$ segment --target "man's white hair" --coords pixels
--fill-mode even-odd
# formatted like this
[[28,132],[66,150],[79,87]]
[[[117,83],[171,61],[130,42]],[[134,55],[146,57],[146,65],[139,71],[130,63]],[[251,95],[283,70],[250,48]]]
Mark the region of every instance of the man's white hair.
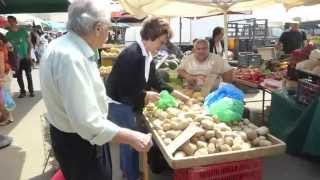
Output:
[[67,29],[76,33],[80,35],[86,35],[92,32],[97,24],[98,23],[102,23],[102,24],[107,26],[111,26],[111,22],[110,19],[111,13],[108,9],[107,3],[103,3],[103,1],[101,0],[73,0],[68,9],[68,16]]
[[207,40],[203,39],[197,39],[194,44],[194,48],[195,47],[199,44],[203,44],[207,45],[208,48],[209,46],[209,42]]

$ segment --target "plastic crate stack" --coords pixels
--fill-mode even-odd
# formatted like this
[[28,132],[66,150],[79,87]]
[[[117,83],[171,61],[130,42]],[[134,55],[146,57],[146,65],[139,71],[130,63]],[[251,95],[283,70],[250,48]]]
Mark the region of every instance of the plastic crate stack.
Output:
[[320,95],[320,80],[314,81],[313,81],[309,79],[299,79],[298,82],[297,98],[298,102],[299,102],[306,105],[310,104],[316,97]]
[[174,176],[174,180],[262,180],[262,161],[259,159],[252,159],[250,160],[246,160],[219,164],[202,167],[175,170]]
[[258,54],[250,52],[240,52],[239,55],[238,59],[239,63],[239,66],[242,67],[260,67],[262,63],[262,59],[260,54]]

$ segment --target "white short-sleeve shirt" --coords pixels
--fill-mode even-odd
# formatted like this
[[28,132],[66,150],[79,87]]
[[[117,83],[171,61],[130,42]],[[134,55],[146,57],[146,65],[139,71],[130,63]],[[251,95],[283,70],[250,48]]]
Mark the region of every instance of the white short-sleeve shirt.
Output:
[[228,63],[228,62],[223,59],[218,55],[213,54],[209,52],[209,55],[205,61],[201,62],[197,61],[193,54],[189,55],[182,59],[182,63],[180,64],[179,69],[183,69],[184,70],[188,73],[192,75],[203,75],[208,76],[213,74],[217,75],[221,75],[226,72],[230,70],[232,70],[232,68]]

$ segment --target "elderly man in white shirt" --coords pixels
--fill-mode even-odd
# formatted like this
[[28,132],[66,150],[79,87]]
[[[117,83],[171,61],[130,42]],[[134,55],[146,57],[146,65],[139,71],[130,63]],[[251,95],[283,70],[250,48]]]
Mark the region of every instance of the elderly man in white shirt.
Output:
[[93,0],[76,0],[69,6],[68,13],[68,21],[67,26],[69,33],[54,41],[50,44],[42,59],[40,69],[40,75],[41,87],[44,101],[48,111],[48,120],[50,124],[50,130],[52,142],[52,146],[57,160],[66,179],[75,180],[102,180],[111,179],[112,170],[111,169],[108,142],[128,144],[141,153],[149,150],[152,145],[151,135],[119,127],[107,119],[108,107],[108,103],[104,85],[100,77],[96,62],[95,52],[106,40],[110,23],[110,13],[105,5]]
[[215,54],[209,53],[209,42],[203,39],[199,39],[194,43],[193,54],[187,56],[182,59],[182,62],[178,68],[177,73],[178,71],[178,76],[182,78],[184,82],[184,88],[191,89],[197,91],[201,91],[204,96],[205,96],[211,91],[219,86],[220,82],[226,82],[231,83],[233,79],[233,68],[229,65],[227,61],[223,60],[220,56]]

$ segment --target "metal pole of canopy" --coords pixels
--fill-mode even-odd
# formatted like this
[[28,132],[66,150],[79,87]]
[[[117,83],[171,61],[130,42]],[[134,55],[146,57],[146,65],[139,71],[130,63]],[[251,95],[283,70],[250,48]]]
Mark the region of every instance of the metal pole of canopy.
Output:
[[225,59],[227,57],[228,49],[228,17],[227,10],[224,10],[223,14],[224,12],[224,55]]
[[183,18],[179,17],[179,45],[181,45],[182,37],[182,19]]

